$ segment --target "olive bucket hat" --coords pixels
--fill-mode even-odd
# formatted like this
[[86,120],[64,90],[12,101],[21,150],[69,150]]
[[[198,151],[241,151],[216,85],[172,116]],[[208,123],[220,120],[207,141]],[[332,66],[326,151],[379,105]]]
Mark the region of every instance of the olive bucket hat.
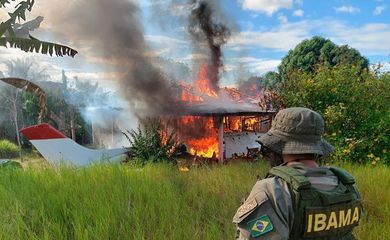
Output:
[[259,137],[259,142],[263,145],[275,152],[282,154],[316,154],[324,157],[329,155],[334,149],[334,147],[321,137],[324,132],[324,121],[320,114],[307,108],[293,107],[295,108],[290,108],[284,109],[278,112],[273,120],[271,129],[266,133]]

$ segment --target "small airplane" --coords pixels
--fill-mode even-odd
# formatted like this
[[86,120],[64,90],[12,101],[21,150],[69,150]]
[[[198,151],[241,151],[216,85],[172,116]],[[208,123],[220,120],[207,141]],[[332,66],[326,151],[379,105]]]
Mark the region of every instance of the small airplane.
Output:
[[80,167],[86,166],[98,162],[119,162],[123,156],[129,154],[130,150],[126,148],[108,149],[102,149],[96,150],[87,148],[80,145],[47,123],[43,123],[22,129],[20,131],[32,144],[41,154],[49,162],[57,166],[62,165]]

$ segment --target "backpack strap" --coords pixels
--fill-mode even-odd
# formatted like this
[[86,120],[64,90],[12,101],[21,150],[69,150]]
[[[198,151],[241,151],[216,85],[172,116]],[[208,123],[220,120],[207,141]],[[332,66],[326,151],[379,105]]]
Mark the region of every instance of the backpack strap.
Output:
[[355,184],[355,180],[354,177],[344,170],[336,167],[329,167],[329,168],[338,178],[344,185],[351,185]]
[[343,185],[348,189],[348,193],[344,194],[345,195],[343,196],[339,196],[339,200],[341,201],[343,197],[344,197],[344,201],[350,201],[356,198],[359,198],[359,196],[354,187],[355,181],[354,177],[346,171],[342,169],[335,167],[329,167],[329,168],[338,178]]
[[305,189],[310,188],[311,184],[307,177],[302,173],[298,170],[294,168],[285,166],[278,166],[270,169],[267,175],[267,177],[276,176],[278,176],[291,185],[294,190],[298,191],[302,189]]

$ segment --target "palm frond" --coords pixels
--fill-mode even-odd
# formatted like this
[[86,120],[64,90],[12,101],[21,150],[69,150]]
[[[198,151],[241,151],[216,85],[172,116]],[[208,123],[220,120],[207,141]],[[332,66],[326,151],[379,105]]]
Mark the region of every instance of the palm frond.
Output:
[[[26,20],[26,16],[25,13],[28,9],[30,12],[34,3],[34,0],[26,0],[28,1],[23,1],[18,4],[15,11],[11,13],[8,13],[10,17],[7,21],[3,22],[1,22],[0,29],[0,36],[2,36],[8,31],[9,36],[13,36],[15,35],[12,27],[18,19],[20,22],[20,19]],[[5,4],[10,2],[7,0],[0,0],[0,7],[5,5]],[[13,1],[15,0],[10,0]]]
[[0,78],[0,80],[17,88],[22,89],[25,91],[33,94],[38,98],[39,102],[40,112],[39,110],[38,122],[41,123],[43,118],[47,111],[47,100],[45,91],[39,86],[36,84],[30,81],[24,79],[18,78]]
[[54,53],[57,56],[64,56],[64,55],[73,57],[79,52],[67,46],[54,43],[41,41],[37,39],[30,36],[30,38],[28,39],[16,37],[0,37],[0,46],[8,47],[7,46],[8,43],[11,48],[18,48],[26,52],[33,52],[45,54],[49,54],[52,57]]
[[12,27],[12,23],[11,25],[12,20],[10,19],[5,22],[1,22],[0,25],[0,36],[1,36],[5,35],[8,30],[8,35],[12,36],[15,35],[14,31]]
[[14,0],[0,0],[0,8],[3,7],[5,7],[5,5],[10,3],[10,1],[16,1]]
[[26,20],[26,11],[31,11],[32,8],[34,3],[34,0],[26,0],[28,1],[23,1],[19,3],[16,5],[16,9],[13,13],[9,13],[9,14],[14,24],[16,20],[20,20],[21,19]]

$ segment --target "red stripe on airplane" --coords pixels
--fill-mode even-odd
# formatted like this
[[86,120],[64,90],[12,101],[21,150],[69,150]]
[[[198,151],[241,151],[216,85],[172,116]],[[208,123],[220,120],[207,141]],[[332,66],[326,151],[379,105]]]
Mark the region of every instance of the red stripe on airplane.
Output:
[[46,123],[41,124],[25,128],[20,130],[21,133],[29,140],[37,140],[52,139],[56,139],[67,138],[65,135],[50,125]]

